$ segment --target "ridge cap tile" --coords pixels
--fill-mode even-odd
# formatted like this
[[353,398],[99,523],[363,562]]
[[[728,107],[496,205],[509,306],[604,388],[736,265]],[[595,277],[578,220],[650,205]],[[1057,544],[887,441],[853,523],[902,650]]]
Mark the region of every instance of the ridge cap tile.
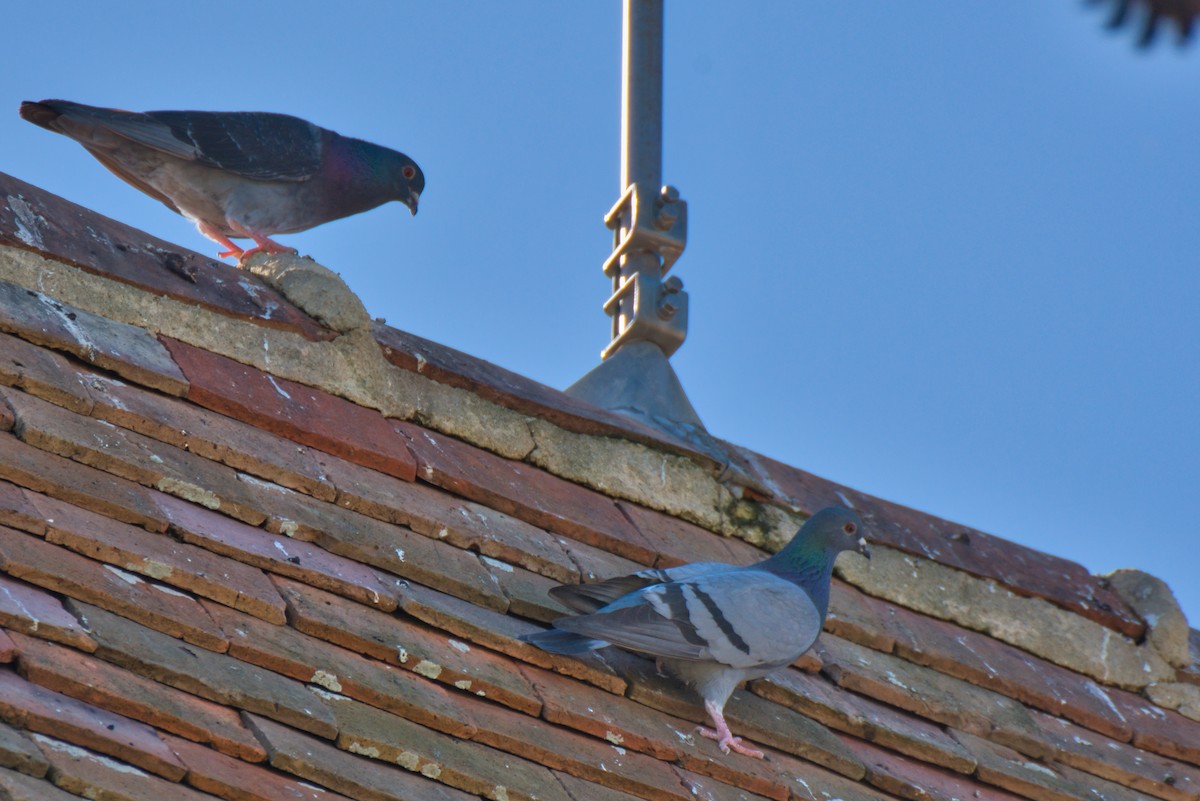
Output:
[[1078,563],[861,492],[735,445],[750,458],[763,480],[794,508],[809,515],[829,504],[849,505],[860,512],[871,530],[868,539],[981,577],[992,578],[1018,594],[1037,596],[1136,639],[1144,633],[1145,624],[1120,597]]
[[511,410],[540,418],[574,433],[622,437],[637,443],[660,447],[706,465],[715,470],[725,466],[705,449],[680,437],[651,427],[635,419],[599,407],[483,359],[384,324],[373,323],[373,331],[386,359],[398,367],[424,376],[436,382],[463,389]]
[[332,339],[334,334],[321,326],[264,283],[231,266],[157,238],[4,173],[0,171],[0,245],[26,250],[99,276],[242,319],[252,320],[258,325],[295,331],[311,340]]

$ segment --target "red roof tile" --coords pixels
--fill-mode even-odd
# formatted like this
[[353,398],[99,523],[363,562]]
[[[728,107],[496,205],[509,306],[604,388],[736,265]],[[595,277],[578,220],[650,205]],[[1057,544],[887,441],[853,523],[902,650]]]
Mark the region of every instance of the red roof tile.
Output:
[[[0,797],[44,801],[70,797],[251,801],[374,799],[597,801],[712,799],[1002,799],[1098,801],[1148,796],[1170,801],[1200,797],[1200,722],[978,632],[924,615],[835,581],[825,630],[815,654],[734,694],[725,711],[734,730],[768,752],[764,762],[722,753],[693,729],[704,716],[694,695],[638,657],[611,648],[578,658],[548,654],[519,639],[565,611],[546,594],[552,586],[705,559],[748,565],[763,552],[658,510],[680,505],[649,490],[639,503],[598,492],[578,465],[569,481],[539,455],[540,466],[488,452],[462,421],[442,427],[437,410],[421,409],[420,421],[459,433],[455,438],[332,395],[321,362],[286,364],[287,381],[219,354],[224,344],[197,333],[230,319],[313,350],[334,336],[253,276],[176,251],[0,174],[0,298],[0,690]],[[771,504],[810,512],[829,502],[851,503],[870,519],[875,541],[1001,585],[1137,639],[1146,625],[1111,590],[1076,564],[886,502],[699,434],[657,432],[455,351],[376,324],[372,330],[391,364],[475,396],[482,426],[492,403],[614,447],[623,439],[692,463],[696,476],[720,479],[745,511]],[[73,295],[86,309],[10,281],[4,265],[35,251],[84,286],[105,286],[95,299]],[[98,296],[152,294],[188,321],[165,340]],[[1177,671],[1176,682],[1200,682],[1195,666]],[[86,226],[99,245],[79,245]]]

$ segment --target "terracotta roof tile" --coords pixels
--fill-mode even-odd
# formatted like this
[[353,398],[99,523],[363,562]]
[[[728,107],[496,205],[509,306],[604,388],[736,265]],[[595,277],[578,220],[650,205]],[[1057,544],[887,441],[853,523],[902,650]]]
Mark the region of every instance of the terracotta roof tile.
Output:
[[482,557],[481,561],[508,599],[508,612],[523,617],[548,622],[568,614],[568,610],[548,595],[548,591],[560,583],[513,565],[487,557]]
[[938,726],[914,715],[910,715],[865,696],[840,691],[825,678],[790,669],[777,672],[751,685],[751,690],[762,697],[788,706],[836,730],[867,740],[909,756],[965,774],[973,773],[975,762],[969,753]]
[[1171,801],[1200,798],[1200,769],[1153,754],[1113,740],[1060,719],[1040,713],[1033,713],[1035,721],[1044,736],[1054,747],[1056,761],[1127,787]]
[[978,782],[971,778],[918,761],[905,758],[861,740],[843,736],[842,741],[846,749],[857,756],[866,766],[867,780],[873,787],[901,798],[918,801],[1019,801],[1019,797],[997,788]]
[[0,669],[0,719],[33,732],[52,735],[98,752],[121,759],[160,776],[176,781],[184,775],[185,769],[175,756],[161,741],[152,727],[52,691],[23,679],[10,669]]
[[621,791],[590,782],[560,771],[551,772],[573,801],[634,801],[637,797]]
[[193,598],[114,567],[79,555],[16,530],[0,527],[0,569],[14,577],[130,617],[165,633],[210,650],[223,651],[229,646],[219,631]]
[[405,444],[404,438],[398,435],[380,413],[327,393],[283,378],[278,378],[230,359],[164,336],[163,341],[191,384],[186,397],[201,406],[295,441],[407,480],[413,480],[415,463]]
[[197,744],[169,735],[163,735],[163,740],[187,768],[186,782],[195,788],[234,801],[352,801],[346,797],[284,775],[265,767],[250,764]]
[[1028,712],[1021,704],[999,694],[933,671],[898,658],[870,650],[825,633],[816,646],[824,662],[823,670],[835,680],[838,685],[945,725],[952,726],[985,736],[997,731],[1036,745],[1040,742]]
[[[746,786],[735,786],[717,781],[711,777],[693,772],[675,765],[674,770],[684,787],[694,797],[709,799],[713,801],[765,801],[765,797],[753,791],[755,784],[751,783]],[[776,785],[771,786],[777,792],[771,796],[779,801],[786,801],[787,789]],[[782,798],[778,793],[783,793]]]
[[320,700],[299,682],[228,656],[185,645],[173,638],[87,604],[71,601],[70,607],[84,621],[99,644],[96,656],[144,677],[221,704],[271,717],[329,739],[336,737],[336,726],[332,715]]
[[0,331],[17,334],[30,342],[62,351],[135,382],[174,395],[183,395],[188,389],[186,379],[161,343],[145,329],[112,320],[63,303],[44,294],[6,281],[0,281]]
[[[48,768],[48,763],[35,743],[19,730],[0,723],[0,767],[15,770],[36,777],[44,776]],[[4,786],[0,780],[0,787]]]
[[123,801],[158,801],[167,797],[181,801],[212,801],[211,797],[90,750],[74,743],[36,734],[35,739],[50,764],[50,776],[58,787],[77,795],[93,799],[119,799]]
[[82,373],[94,399],[93,415],[111,423],[270,481],[327,501],[335,499],[336,491],[314,452],[305,446],[261,430],[251,425],[189,404],[184,401],[145,390],[103,376]]
[[[28,250],[69,263],[91,273],[98,274],[188,303],[219,311],[233,317],[252,320],[258,325],[293,330],[312,339],[331,338],[333,334],[311,320],[276,292],[233,267],[156,238],[0,172],[0,235],[0,244]],[[26,224],[35,221],[32,229]]]
[[1195,765],[1200,765],[1200,722],[1186,718],[1176,712],[1160,708],[1144,698],[1116,688],[1104,688],[1104,693],[1113,703],[1117,710],[1129,723],[1133,731],[1132,743],[1136,746],[1166,756],[1183,760]]
[[307,542],[273,534],[171,496],[161,495],[155,498],[171,525],[171,530],[184,541],[208,550],[275,573],[300,578],[318,586],[388,610],[396,608],[396,598],[370,569],[359,563],[334,554]]
[[0,478],[96,512],[155,531],[165,531],[167,524],[148,490],[130,481],[40,450],[21,441],[12,435],[0,434]]
[[75,617],[66,611],[57,597],[39,588],[0,574],[0,625],[14,631],[30,633],[46,639],[66,644],[88,652],[96,650],[96,643],[81,627]]
[[795,801],[887,801],[890,797],[871,788],[864,782],[856,782],[813,764],[783,755],[773,754],[771,763],[777,774],[782,787],[789,789],[789,798]]
[[[467,737],[474,731],[468,709],[470,703],[462,698],[466,691],[455,689],[449,690],[418,673],[366,658],[348,650],[309,636],[287,626],[275,626],[226,608],[209,605],[209,610],[220,623],[230,638],[230,655],[244,663],[258,666],[276,676],[285,676],[360,700],[457,737]],[[437,665],[430,665],[427,672],[433,672]]]
[[20,652],[19,670],[30,682],[97,707],[216,748],[234,757],[253,762],[263,761],[266,755],[262,747],[244,727],[235,711],[142,677],[109,663],[48,642],[14,633]]
[[92,396],[84,380],[84,374],[75,368],[70,359],[58,353],[34,345],[14,336],[0,333],[0,383],[20,389],[81,414],[90,414],[94,404]]
[[379,520],[403,525],[432,539],[443,540],[457,548],[474,550],[482,554],[518,564],[563,582],[578,581],[579,570],[557,538],[542,529],[506,514],[421,483],[410,483],[325,454],[317,454],[325,475],[337,488],[337,505]]
[[8,664],[15,660],[16,656],[16,645],[6,631],[0,630],[0,664]]
[[979,762],[977,776],[983,781],[1037,801],[1120,801],[1142,798],[1139,794],[1126,788],[1061,765],[1049,765],[1025,759],[1015,751],[963,732],[955,732],[955,736],[976,755]]
[[232,469],[106,422],[79,415],[24,393],[0,388],[0,395],[16,413],[18,435],[28,444],[155,489],[199,502],[254,525],[264,523],[265,517],[254,505],[254,500]]
[[482,648],[447,636],[445,632],[430,629],[413,620],[364,609],[357,604],[297,582],[279,578],[278,583],[288,605],[290,623],[296,630],[342,647],[415,672],[439,682],[533,715],[540,713],[542,704],[537,693],[509,662]]
[[46,521],[46,540],[86,556],[214,600],[276,623],[284,623],[284,603],[263,571],[194,546],[178,542],[165,535],[153,533],[35,493],[27,494]]
[[657,554],[609,498],[529,465],[500,457],[447,436],[398,421],[396,428],[407,437],[420,465],[420,478],[447,490],[549,530],[613,552],[645,565],[653,564]]
[[766,554],[740,540],[726,538],[708,531],[694,524],[651,509],[624,501],[618,501],[617,506],[655,551],[657,557],[652,564],[656,567],[669,567],[691,562],[712,561],[740,564],[751,564],[764,558]]
[[376,760],[368,760],[317,740],[288,727],[255,715],[249,715],[248,723],[266,744],[270,755],[270,764],[278,769],[361,801],[409,801],[416,798],[425,801],[471,801],[474,797],[420,775],[415,775],[397,766],[388,765]]
[[683,786],[668,764],[613,744],[556,727],[539,719],[529,718],[502,707],[479,703],[472,711],[477,728],[471,739],[566,773],[652,801],[665,801],[672,799],[691,801],[692,795]]
[[0,790],[7,794],[3,796],[6,800],[17,801],[77,801],[79,796],[65,792],[47,781],[36,779],[24,774],[2,768],[0,768]]
[[330,702],[339,724],[338,746],[345,750],[387,763],[392,763],[443,784],[483,797],[516,801],[569,801],[569,796],[553,778],[546,767],[477,743],[463,742],[405,719],[346,698],[334,698]]
[[45,522],[40,512],[30,499],[25,490],[7,482],[0,481],[0,524],[20,529],[39,536],[44,536],[46,529]]

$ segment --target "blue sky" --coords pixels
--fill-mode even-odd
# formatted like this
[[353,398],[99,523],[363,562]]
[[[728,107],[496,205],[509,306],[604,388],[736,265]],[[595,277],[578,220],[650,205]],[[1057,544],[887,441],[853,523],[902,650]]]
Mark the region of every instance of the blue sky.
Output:
[[[1104,12],[1074,0],[739,4],[691,0],[667,8],[664,175],[690,203],[690,240],[676,271],[690,293],[691,335],[672,363],[712,433],[857,488],[1080,561],[1095,573],[1135,566],[1168,580],[1193,621],[1200,621],[1195,501],[1200,495],[1200,271],[1196,270],[1200,48],[1136,50],[1132,33],[1104,31]],[[593,368],[609,328],[600,308],[609,287],[599,268],[612,243],[600,219],[618,193],[619,2],[504,2],[349,2],[335,15],[325,3],[23,3],[6,10],[5,66],[0,75],[0,169],[185,247],[215,252],[187,222],[113,178],[80,147],[17,119],[18,101],[54,97],[136,110],[185,108],[282,111],[404,151],[421,163],[429,182],[416,219],[398,204],[283,239],[341,273],[376,317],[561,388]]]

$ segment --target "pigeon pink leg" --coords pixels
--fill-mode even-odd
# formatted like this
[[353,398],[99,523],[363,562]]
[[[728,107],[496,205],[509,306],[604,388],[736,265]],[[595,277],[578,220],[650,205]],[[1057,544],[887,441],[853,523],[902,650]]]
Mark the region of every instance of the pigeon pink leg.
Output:
[[281,253],[297,253],[297,249],[284,246],[271,240],[258,232],[245,229],[234,221],[228,220],[230,227],[239,234],[252,239],[255,243],[255,247],[242,252],[239,258],[239,266],[243,264],[252,256],[258,253],[276,254]]
[[222,245],[229,249],[218,254],[218,258],[236,257],[240,260],[242,258],[244,251],[234,243],[219,230],[214,226],[209,223],[201,221],[196,224],[201,234]]
[[724,718],[721,708],[711,701],[706,701],[704,707],[716,726],[716,731],[703,727],[698,728],[699,733],[703,736],[717,741],[718,746],[723,752],[728,753],[732,750],[737,753],[754,758],[762,759],[764,755],[762,751],[741,745],[741,738],[733,736]]

